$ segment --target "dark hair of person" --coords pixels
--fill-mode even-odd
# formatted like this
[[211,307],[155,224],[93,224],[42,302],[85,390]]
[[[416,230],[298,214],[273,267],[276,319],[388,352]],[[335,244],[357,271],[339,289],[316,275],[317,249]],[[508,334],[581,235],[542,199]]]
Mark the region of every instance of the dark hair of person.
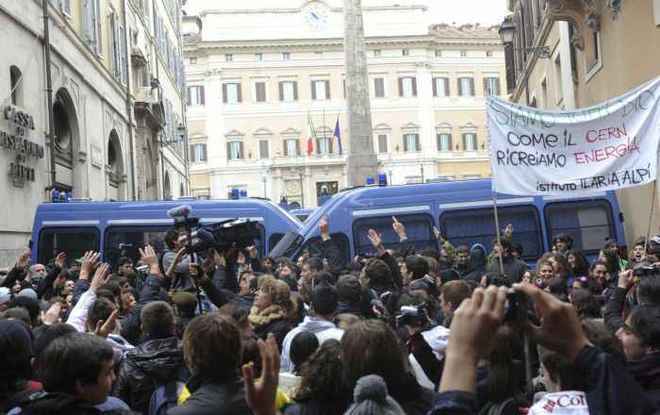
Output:
[[13,308],[20,308],[28,311],[30,323],[28,325],[35,327],[39,324],[40,308],[39,301],[29,297],[23,296],[16,296],[10,301],[8,311]]
[[547,287],[550,293],[556,297],[563,301],[567,301],[568,297],[567,296],[568,292],[567,291],[566,281],[560,277],[555,277],[549,280]]
[[587,289],[576,289],[571,292],[570,299],[578,314],[581,319],[590,318],[600,318],[602,314],[600,304],[597,298]]
[[522,256],[524,252],[524,248],[522,244],[520,242],[516,242],[512,244],[512,252],[514,252],[518,253],[519,256]]
[[111,292],[112,292],[113,297],[117,298],[120,297],[121,293],[121,288],[119,280],[119,278],[112,278],[112,279],[100,287],[100,289],[107,290]]
[[513,396],[518,395],[521,391],[521,380],[520,372],[522,367],[521,362],[515,360],[516,342],[517,335],[513,329],[507,325],[502,325],[495,333],[494,347],[488,356],[488,373],[486,381],[487,400],[491,402],[501,402]]
[[174,336],[175,330],[175,319],[173,309],[167,302],[161,301],[155,301],[147,304],[141,309],[140,316],[143,334],[148,337],[153,339],[158,338],[166,338]]
[[538,345],[540,361],[546,369],[549,376],[552,381],[559,384],[562,390],[571,390],[582,391],[586,389],[586,384],[583,373],[568,359],[559,353],[551,351]]
[[348,388],[342,381],[342,374],[344,367],[342,360],[342,346],[337,340],[331,339],[326,341],[309,357],[300,370],[301,384],[295,396],[295,401],[302,402],[313,400],[323,402],[319,407],[321,412],[314,412],[323,415],[342,414],[348,406],[352,388]]
[[97,322],[104,321],[109,318],[112,313],[116,307],[111,301],[106,298],[97,298],[88,310],[86,323],[89,330],[92,331],[95,329]]
[[164,240],[164,241],[169,250],[171,250],[175,249],[175,242],[178,240],[179,236],[178,232],[174,229],[170,229],[170,231],[169,229],[165,235]]
[[613,276],[617,276],[620,270],[621,270],[618,255],[609,251],[604,251],[605,262],[607,267],[608,272]]
[[51,342],[60,337],[77,332],[73,326],[63,323],[57,323],[50,325],[44,325],[39,327],[33,331],[35,335],[33,346],[34,357],[38,358]]
[[368,279],[370,288],[383,289],[388,289],[393,288],[393,283],[392,272],[389,266],[383,260],[374,258],[368,261],[364,268],[365,275]]
[[129,257],[127,256],[124,256],[120,257],[117,263],[117,267],[120,267],[128,263],[133,264],[133,260]]
[[566,259],[571,255],[575,257],[575,267],[571,267],[574,276],[587,276],[589,273],[589,263],[582,251],[578,250],[570,250],[567,252]]
[[236,375],[242,360],[242,341],[240,331],[232,318],[218,313],[212,313],[198,316],[189,323],[185,330],[183,337],[183,348],[185,361],[192,374],[199,375],[203,378],[218,381],[226,380]]
[[591,273],[596,267],[596,266],[600,265],[604,266],[607,270],[609,272],[608,264],[606,261],[600,260],[596,260],[590,265],[589,270]]
[[654,275],[645,276],[641,278],[637,288],[637,298],[640,305],[656,306],[660,306],[660,272],[656,271]]
[[371,319],[358,322],[349,327],[345,332],[341,341],[342,346],[343,378],[350,390],[354,388],[357,381],[360,377],[371,374],[379,375],[384,379],[390,391],[394,394],[401,391],[408,369],[407,363],[401,346],[394,331],[384,321]]
[[113,293],[113,292],[107,289],[103,288],[99,288],[97,291],[97,300],[102,298],[114,303],[116,298]]
[[338,304],[338,297],[336,289],[332,286],[326,283],[321,283],[313,288],[311,298],[311,303],[312,309],[316,315],[323,316],[332,316],[336,311]]
[[323,270],[323,261],[321,257],[317,256],[311,256],[305,260],[304,264],[309,266],[310,270],[313,272],[319,272]]
[[294,367],[293,373],[299,373],[302,365],[319,347],[319,340],[313,332],[301,331],[292,339],[290,347],[290,357]]
[[425,258],[419,255],[410,255],[405,258],[406,269],[412,273],[412,280],[423,278],[429,271],[429,265]]
[[643,346],[649,347],[655,349],[660,348],[660,306],[639,306],[632,311],[629,317],[630,326],[637,337],[639,337]]
[[606,352],[619,357],[622,361],[625,360],[621,343],[611,331],[607,327],[602,319],[598,318],[587,318],[582,320],[581,324],[586,337],[591,343]]
[[461,280],[446,282],[441,288],[441,293],[443,298],[446,303],[451,303],[454,309],[457,309],[463,301],[471,296],[471,290],[467,283]]
[[359,304],[361,300],[362,292],[362,288],[358,277],[348,274],[350,275],[343,275],[337,280],[336,288],[338,296],[338,300],[350,304]]
[[6,400],[10,398],[16,393],[24,389],[27,381],[32,378],[32,368],[30,360],[32,356],[31,343],[31,334],[27,325],[21,321],[11,320],[0,320],[0,332],[4,333],[0,339],[0,353],[2,357],[0,360],[0,412]]
[[97,336],[83,333],[71,333],[57,338],[51,342],[41,354],[39,358],[39,375],[45,390],[50,393],[63,393],[75,395],[77,383],[86,384],[96,384],[104,363],[113,360],[114,353],[112,348],[107,341]]
[[13,307],[6,310],[2,313],[0,313],[0,320],[16,320],[20,321],[29,327],[33,327],[34,325],[29,313],[25,308],[16,306],[18,307]]

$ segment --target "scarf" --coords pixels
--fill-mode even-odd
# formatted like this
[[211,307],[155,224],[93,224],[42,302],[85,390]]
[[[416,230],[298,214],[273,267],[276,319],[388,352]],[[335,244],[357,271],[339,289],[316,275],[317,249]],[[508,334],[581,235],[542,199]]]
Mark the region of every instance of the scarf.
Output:
[[278,305],[273,304],[260,311],[254,305],[251,309],[248,319],[254,327],[260,327],[270,323],[271,322],[276,320],[285,319],[288,315],[284,308]]

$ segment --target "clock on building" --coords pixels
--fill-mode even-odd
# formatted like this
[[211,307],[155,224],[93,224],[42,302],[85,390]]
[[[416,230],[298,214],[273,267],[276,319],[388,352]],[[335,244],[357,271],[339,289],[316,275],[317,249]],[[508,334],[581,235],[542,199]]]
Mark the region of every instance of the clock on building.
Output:
[[330,12],[329,8],[326,4],[319,1],[312,1],[303,8],[303,12],[307,25],[314,30],[321,31],[326,29],[328,25],[329,21],[329,16]]

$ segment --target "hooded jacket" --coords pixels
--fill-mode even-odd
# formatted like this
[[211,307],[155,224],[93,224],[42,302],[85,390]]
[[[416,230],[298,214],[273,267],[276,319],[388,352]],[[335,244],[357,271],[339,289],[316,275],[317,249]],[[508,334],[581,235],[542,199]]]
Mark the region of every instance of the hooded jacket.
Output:
[[187,372],[185,368],[182,350],[178,338],[174,337],[149,340],[127,353],[121,365],[117,383],[117,395],[123,400],[128,403],[130,407],[139,412],[146,412],[149,406],[149,402],[152,394],[158,386],[163,385],[172,380],[185,381],[187,377]]
[[322,340],[333,338],[340,340],[343,334],[343,330],[337,328],[333,322],[314,317],[306,316],[303,321],[303,322],[289,332],[284,339],[282,348],[280,370],[282,372],[293,372],[293,363],[290,358],[290,350],[291,344],[296,335],[302,332],[309,332],[316,335],[319,341],[319,345],[322,344]]
[[467,274],[463,276],[463,279],[473,281],[479,283],[486,270],[487,258],[486,249],[481,243],[476,243],[471,246],[470,252],[470,270]]

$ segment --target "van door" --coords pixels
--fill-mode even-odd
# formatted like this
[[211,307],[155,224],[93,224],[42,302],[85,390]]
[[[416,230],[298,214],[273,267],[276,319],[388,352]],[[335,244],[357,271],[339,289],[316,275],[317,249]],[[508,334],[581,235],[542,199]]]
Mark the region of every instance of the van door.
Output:
[[80,227],[45,227],[40,230],[38,238],[38,255],[37,260],[39,263],[46,264],[55,257],[58,253],[62,252],[66,253],[68,265],[71,265],[75,259],[82,257],[86,251],[100,251],[100,232],[96,227],[90,226],[82,226]]

